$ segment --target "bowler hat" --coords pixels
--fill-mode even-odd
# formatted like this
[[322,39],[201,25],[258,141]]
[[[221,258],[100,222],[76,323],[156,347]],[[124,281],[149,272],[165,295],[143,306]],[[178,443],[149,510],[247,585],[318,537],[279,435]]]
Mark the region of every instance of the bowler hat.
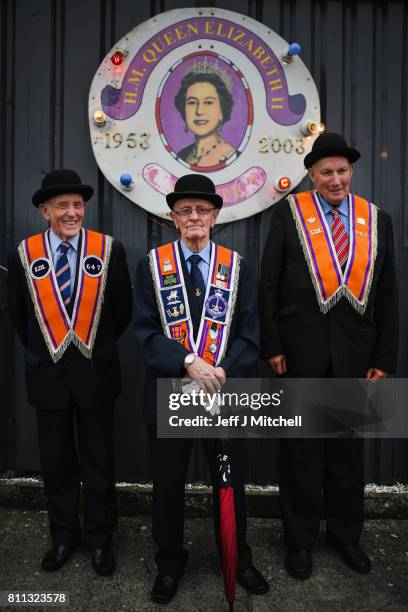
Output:
[[224,200],[216,193],[214,184],[211,179],[204,175],[200,174],[188,174],[179,178],[175,184],[174,191],[166,195],[166,199],[167,203],[172,210],[175,203],[179,200],[185,198],[197,198],[204,199],[212,203],[216,208],[221,209]]
[[317,137],[313,144],[311,152],[304,158],[304,164],[307,169],[311,168],[312,165],[319,160],[326,157],[337,156],[345,157],[352,163],[359,159],[360,155],[359,151],[351,147],[349,147],[345,139],[339,134],[331,132],[325,132]]
[[93,194],[94,190],[91,186],[82,184],[80,177],[76,172],[68,169],[58,169],[50,172],[43,178],[40,189],[35,192],[32,197],[32,202],[36,207],[45,202],[50,198],[54,196],[66,193],[72,193],[79,194],[83,197],[85,201],[89,200]]

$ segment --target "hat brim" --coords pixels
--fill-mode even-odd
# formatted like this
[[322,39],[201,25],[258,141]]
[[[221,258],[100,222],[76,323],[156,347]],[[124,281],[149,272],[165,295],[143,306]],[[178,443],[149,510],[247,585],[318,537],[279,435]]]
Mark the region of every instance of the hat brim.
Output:
[[217,209],[221,209],[223,205],[223,201],[222,197],[215,193],[214,194],[202,192],[188,191],[190,192],[173,192],[166,195],[166,200],[168,205],[172,210],[175,203],[179,200],[187,198],[192,198],[203,199],[208,201],[213,204]]
[[351,147],[328,147],[326,148],[321,148],[315,151],[311,151],[304,159],[304,164],[307,169],[310,169],[313,165],[315,163],[321,159],[327,157],[339,156],[344,157],[348,159],[350,163],[353,163],[359,159],[361,155],[359,151]]
[[32,202],[34,206],[38,207],[52,197],[66,193],[72,193],[81,195],[86,202],[92,197],[94,190],[91,186],[85,185],[78,185],[68,184],[66,185],[58,185],[42,188],[36,191],[32,197]]

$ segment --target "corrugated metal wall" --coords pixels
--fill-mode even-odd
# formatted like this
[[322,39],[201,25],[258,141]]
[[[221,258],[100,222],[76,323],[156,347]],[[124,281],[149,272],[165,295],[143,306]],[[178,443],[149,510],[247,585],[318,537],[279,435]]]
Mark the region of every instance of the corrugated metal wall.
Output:
[[[31,196],[46,172],[55,167],[72,167],[79,171],[84,181],[96,186],[96,193],[87,211],[87,226],[114,235],[125,244],[132,273],[149,248],[173,238],[173,231],[158,224],[111,187],[97,170],[88,136],[87,97],[94,72],[104,56],[119,38],[139,23],[160,12],[195,5],[194,1],[168,0],[0,0],[0,264],[5,265],[7,251],[24,237],[42,229],[39,215],[31,204]],[[377,1],[243,0],[221,0],[210,4],[254,17],[288,40],[301,42],[303,59],[314,77],[321,97],[322,119],[330,130],[342,132],[363,154],[355,169],[354,190],[372,199],[392,215],[395,229],[401,316],[399,376],[408,376],[408,287],[406,281],[408,258],[407,184],[408,180],[407,101],[408,64],[407,58],[408,9],[404,0]],[[22,351],[13,334],[2,306],[0,313],[0,402],[0,470],[38,471],[38,453],[34,413],[25,396]],[[116,407],[117,475],[119,480],[147,480],[151,477],[140,404],[143,361],[128,330],[120,345],[125,389]],[[378,441],[366,444],[366,476],[371,482],[408,481],[408,450],[404,440]],[[270,216],[268,211],[251,218],[216,228],[215,239],[240,251],[258,270]],[[276,483],[277,474],[275,441],[264,440],[247,444],[247,481],[261,483]],[[202,454],[195,450],[188,478],[195,481],[207,477]],[[0,305],[5,302],[5,273],[0,270]],[[261,364],[259,372],[267,373]]]

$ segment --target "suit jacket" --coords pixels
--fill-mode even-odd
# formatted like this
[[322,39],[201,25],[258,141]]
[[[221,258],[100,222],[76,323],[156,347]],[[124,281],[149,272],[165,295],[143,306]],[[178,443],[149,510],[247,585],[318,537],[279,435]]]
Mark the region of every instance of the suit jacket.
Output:
[[312,283],[289,203],[285,200],[273,205],[270,231],[267,239],[262,262],[260,293],[261,317],[261,351],[264,358],[285,353],[289,376],[323,377],[330,365],[336,377],[365,377],[368,367],[374,367],[390,373],[395,371],[398,333],[398,306],[394,260],[394,250],[391,218],[383,211],[378,212],[378,248],[373,277],[366,309],[363,315],[359,314],[344,297],[324,315],[320,310],[314,287]]
[[[131,317],[132,301],[131,285],[124,248],[119,241],[113,240],[107,275],[106,285],[99,323],[92,354],[92,359],[85,358],[79,350],[71,343],[60,360],[56,364],[52,361],[36,318],[23,267],[17,251],[9,255],[8,264],[8,311],[14,327],[25,349],[27,395],[30,403],[37,407],[50,410],[61,408],[65,406],[71,394],[78,405],[85,407],[103,405],[114,400],[121,390],[120,367],[116,345],[116,341],[124,331]],[[74,293],[75,294],[78,277],[79,258],[78,257]]]
[[[189,353],[181,344],[166,337],[161,324],[148,257],[139,262],[136,272],[134,286],[134,315],[133,332],[142,351],[147,367],[144,390],[144,414],[147,422],[152,423],[156,421],[157,378],[179,377],[185,375],[184,360]],[[229,378],[236,378],[249,375],[251,366],[255,365],[259,352],[259,325],[256,301],[256,286],[245,259],[241,259],[237,299],[225,356],[219,365],[224,368]],[[180,255],[195,335],[198,331],[201,315],[181,248],[179,247]]]

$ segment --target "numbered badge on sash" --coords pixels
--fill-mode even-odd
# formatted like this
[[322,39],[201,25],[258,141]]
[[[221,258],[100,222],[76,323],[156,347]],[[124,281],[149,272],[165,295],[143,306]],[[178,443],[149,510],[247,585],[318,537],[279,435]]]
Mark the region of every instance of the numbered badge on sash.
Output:
[[87,275],[91,277],[99,277],[103,272],[104,268],[104,264],[103,260],[99,257],[94,255],[90,255],[83,258],[82,266],[83,272]]
[[36,280],[40,280],[46,277],[50,273],[51,267],[49,260],[45,258],[41,257],[32,261],[30,268],[30,274],[32,278]]

